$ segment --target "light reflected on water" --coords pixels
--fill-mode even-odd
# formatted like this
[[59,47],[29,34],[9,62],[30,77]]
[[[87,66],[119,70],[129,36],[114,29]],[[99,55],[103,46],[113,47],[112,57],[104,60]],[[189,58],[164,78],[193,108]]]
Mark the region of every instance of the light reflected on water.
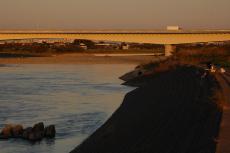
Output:
[[0,153],[63,153],[68,152],[75,147],[100,126],[114,111],[121,103],[125,94],[132,89],[121,85],[122,81],[118,79],[119,76],[132,69],[135,65],[123,65],[117,64],[119,65],[13,65],[0,67],[0,128],[9,123],[14,123],[22,124],[29,127],[35,123],[43,121],[46,125],[51,124],[56,124],[57,136],[55,140],[44,140],[35,144],[22,140],[12,139],[8,141],[0,141]]

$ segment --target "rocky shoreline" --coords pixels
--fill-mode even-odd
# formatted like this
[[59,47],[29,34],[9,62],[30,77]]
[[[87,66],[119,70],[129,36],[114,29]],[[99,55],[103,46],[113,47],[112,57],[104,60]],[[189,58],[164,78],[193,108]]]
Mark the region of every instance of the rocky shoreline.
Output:
[[152,152],[161,153],[215,153],[220,124],[222,116],[222,109],[218,102],[218,98],[215,97],[216,93],[220,88],[214,76],[206,73],[203,69],[193,66],[188,66],[184,65],[156,74],[135,78],[125,84],[139,87],[126,95],[123,102],[116,112],[112,115],[110,119],[80,145],[74,149],[71,153],[148,153]]
[[46,127],[45,127],[43,122],[41,122],[36,124],[32,127],[23,128],[23,126],[18,124],[17,125],[9,124],[5,126],[2,130],[0,134],[0,140],[7,140],[11,138],[17,138],[24,139],[29,141],[33,141],[33,142],[42,140],[44,138],[54,138],[56,134],[55,126],[54,125],[50,125]]

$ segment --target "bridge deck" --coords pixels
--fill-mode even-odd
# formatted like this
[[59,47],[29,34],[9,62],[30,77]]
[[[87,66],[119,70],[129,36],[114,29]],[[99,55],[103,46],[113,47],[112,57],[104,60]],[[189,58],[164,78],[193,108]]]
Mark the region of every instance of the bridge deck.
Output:
[[27,39],[48,39],[52,38],[75,39],[85,39],[103,41],[115,41],[120,42],[141,43],[164,44],[177,44],[192,43],[205,42],[226,41],[230,41],[230,31],[0,31],[0,40],[4,40]]
[[179,31],[169,30],[0,30],[0,34],[230,34],[230,30],[177,30]]

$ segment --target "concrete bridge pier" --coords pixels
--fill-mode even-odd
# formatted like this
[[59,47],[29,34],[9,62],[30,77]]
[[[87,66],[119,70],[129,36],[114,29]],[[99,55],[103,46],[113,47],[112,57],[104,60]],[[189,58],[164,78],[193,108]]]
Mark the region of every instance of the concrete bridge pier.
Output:
[[176,49],[176,46],[171,44],[165,44],[165,56],[171,56]]

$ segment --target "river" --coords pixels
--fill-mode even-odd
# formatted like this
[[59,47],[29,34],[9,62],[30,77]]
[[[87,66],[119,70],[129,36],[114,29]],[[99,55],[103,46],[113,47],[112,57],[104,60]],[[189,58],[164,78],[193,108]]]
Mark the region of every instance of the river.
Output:
[[44,125],[55,124],[57,133],[56,138],[52,140],[44,139],[40,142],[32,143],[25,140],[17,139],[12,139],[5,141],[0,141],[0,153],[67,153],[73,149],[105,122],[120,105],[126,93],[132,89],[132,88],[120,85],[122,81],[118,79],[119,76],[133,69],[134,65],[117,64],[113,65],[94,64],[88,65],[65,65],[51,64],[47,65],[43,64],[31,64],[26,65],[1,65],[0,68],[0,129],[6,124],[21,124],[25,127],[31,126],[36,123],[40,122],[44,122]]

